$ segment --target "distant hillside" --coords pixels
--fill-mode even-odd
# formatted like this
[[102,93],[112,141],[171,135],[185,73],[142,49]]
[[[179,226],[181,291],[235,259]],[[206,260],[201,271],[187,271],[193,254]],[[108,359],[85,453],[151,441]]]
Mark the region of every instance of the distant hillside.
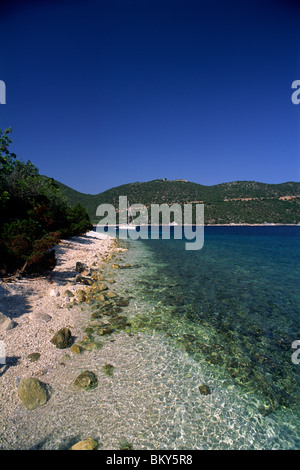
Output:
[[96,210],[99,204],[108,203],[118,207],[119,196],[127,196],[130,205],[136,203],[141,203],[149,207],[152,203],[160,204],[165,203],[169,204],[177,203],[181,204],[203,202],[205,206],[205,223],[215,224],[238,223],[270,223],[293,224],[300,223],[300,183],[290,182],[279,184],[269,184],[252,181],[239,181],[208,186],[182,180],[155,180],[147,182],[135,182],[116,187],[95,195],[81,193],[61,183],[57,182],[72,206],[79,201],[86,209],[93,223],[97,223]]

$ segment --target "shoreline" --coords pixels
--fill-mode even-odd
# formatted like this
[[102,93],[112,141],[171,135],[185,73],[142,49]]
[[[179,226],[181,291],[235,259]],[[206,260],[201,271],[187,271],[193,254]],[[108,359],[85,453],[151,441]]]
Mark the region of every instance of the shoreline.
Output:
[[[216,227],[221,226],[219,227],[226,226],[244,226],[249,227],[253,226],[266,227],[283,226],[287,226],[300,227],[300,222],[297,224],[288,224],[276,223],[254,224],[246,224],[248,223],[242,224],[244,223],[237,224],[233,223],[227,224],[204,224],[204,227],[209,226]],[[175,225],[171,223],[172,224],[163,224],[157,225],[153,224],[143,225],[138,225],[136,226],[132,225],[131,228],[142,227],[154,227],[171,226],[169,227],[179,226],[183,227],[188,226],[196,226],[196,224],[181,224]],[[119,225],[103,225],[93,224],[93,228],[102,227],[111,227],[120,228],[120,227]],[[128,229],[125,227],[121,227],[121,228]]]
[[[0,281],[0,311],[6,320],[0,324],[0,340],[5,352],[5,361],[0,361],[0,449],[8,448],[13,450],[19,446],[12,447],[8,440],[12,439],[15,432],[14,426],[10,430],[8,424],[16,413],[34,413],[39,410],[27,411],[20,399],[17,392],[17,387],[21,379],[29,377],[36,378],[43,382],[47,375],[55,372],[60,367],[60,362],[66,353],[70,353],[70,349],[58,349],[51,341],[55,333],[63,328],[69,328],[74,342],[84,335],[83,329],[90,314],[89,305],[85,305],[80,295],[84,286],[76,281],[76,276],[80,275],[76,270],[76,262],[82,263],[86,266],[85,275],[89,269],[101,269],[103,265],[122,249],[116,247],[115,241],[90,231],[84,235],[61,241],[55,248],[57,264],[53,270],[38,277],[25,277],[9,282]],[[30,414],[27,420],[30,424]]]
[[[149,315],[154,307],[135,294],[136,283],[150,269],[146,259],[142,263],[138,253],[120,247],[116,240],[91,231],[84,236],[62,241],[56,248],[57,265],[47,277],[32,279],[21,279],[8,284],[0,283],[0,310],[16,322],[16,326],[6,332],[0,331],[0,340],[4,338],[7,344],[7,367],[0,366],[0,450],[67,450],[80,441],[93,438],[100,450],[119,451],[121,442],[133,450],[226,450],[230,448],[268,449],[273,447],[273,427],[277,425],[271,416],[264,420],[258,408],[257,398],[246,395],[220,374],[212,374],[211,364],[195,361],[180,343],[174,348],[174,338],[166,336],[154,327],[145,333],[132,319],[137,316]],[[50,397],[46,403],[33,410],[26,409],[16,392],[19,380],[33,376],[49,387]],[[71,348],[57,349],[50,340],[60,327],[70,327],[74,341]],[[74,383],[79,374],[88,370],[96,374],[99,384],[91,390],[75,390]],[[95,281],[95,286],[75,281],[77,276]],[[67,289],[74,292],[75,301],[65,299],[64,293]],[[32,353],[41,353],[40,359],[33,363],[27,356]],[[86,269],[80,273],[75,269],[78,262],[86,264]],[[182,338],[191,332],[185,325],[178,338]],[[76,295],[85,289],[87,298],[79,300]],[[212,391],[208,394],[200,392],[200,386]],[[81,353],[73,349],[73,345],[83,349]],[[246,445],[243,436],[248,436]]]

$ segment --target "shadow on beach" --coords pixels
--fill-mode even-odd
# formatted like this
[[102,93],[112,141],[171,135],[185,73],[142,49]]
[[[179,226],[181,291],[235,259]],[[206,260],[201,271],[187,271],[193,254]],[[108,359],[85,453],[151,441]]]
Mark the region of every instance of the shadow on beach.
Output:
[[30,296],[33,292],[33,290],[27,288],[24,293],[16,292],[12,288],[12,292],[4,288],[0,282],[0,312],[12,320],[21,316],[27,313],[30,313],[31,309],[30,305],[27,300],[28,296]]
[[6,361],[5,364],[1,364],[0,362],[0,377],[5,374],[10,367],[12,367],[17,366],[21,358],[20,356],[12,356],[10,357],[6,357]]

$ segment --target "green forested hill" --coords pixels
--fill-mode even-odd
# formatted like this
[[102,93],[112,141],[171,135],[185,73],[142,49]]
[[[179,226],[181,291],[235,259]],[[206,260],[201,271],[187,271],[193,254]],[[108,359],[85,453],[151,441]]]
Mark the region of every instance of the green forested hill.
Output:
[[171,181],[165,180],[154,180],[147,182],[135,182],[116,187],[95,195],[81,193],[62,184],[58,183],[72,206],[79,201],[86,209],[93,223],[97,223],[96,210],[99,205],[105,203],[113,204],[117,209],[119,201],[119,196],[127,196],[129,204],[140,203],[150,207],[151,204],[203,202],[205,206],[205,223],[217,224],[236,223],[272,223],[293,224],[300,223],[300,183],[290,182],[279,184],[269,184],[250,181],[238,181],[210,186],[206,186],[191,182],[176,180]]

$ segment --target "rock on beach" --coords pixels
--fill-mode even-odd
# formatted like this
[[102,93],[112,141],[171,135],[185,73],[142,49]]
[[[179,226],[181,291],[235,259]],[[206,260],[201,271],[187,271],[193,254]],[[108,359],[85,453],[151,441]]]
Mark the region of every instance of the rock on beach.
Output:
[[14,328],[15,325],[13,321],[8,317],[0,312],[0,332],[8,331],[9,330],[13,328]]
[[67,328],[62,328],[55,334],[51,340],[51,344],[52,343],[59,349],[64,349],[72,346],[73,342],[71,334],[71,331]]
[[19,397],[26,408],[30,410],[33,410],[45,404],[48,400],[48,393],[46,385],[38,380],[37,378],[30,377],[28,378],[23,378],[20,382],[17,389]]

